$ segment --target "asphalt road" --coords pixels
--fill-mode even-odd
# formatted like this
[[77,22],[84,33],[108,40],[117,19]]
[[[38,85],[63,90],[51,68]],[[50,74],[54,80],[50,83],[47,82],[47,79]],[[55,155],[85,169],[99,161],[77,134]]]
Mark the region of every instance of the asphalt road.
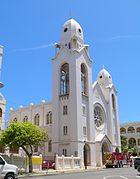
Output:
[[55,175],[38,176],[31,177],[27,178],[26,176],[26,179],[32,178],[35,179],[140,179],[140,173],[139,173],[132,167],[126,167],[124,168],[118,168],[108,169],[104,169],[92,172],[91,171],[87,172],[73,173],[63,173]]

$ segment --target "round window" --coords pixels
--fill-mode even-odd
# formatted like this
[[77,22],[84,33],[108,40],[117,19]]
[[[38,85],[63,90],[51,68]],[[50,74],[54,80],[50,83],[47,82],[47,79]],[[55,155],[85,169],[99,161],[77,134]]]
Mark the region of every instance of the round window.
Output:
[[104,124],[104,114],[102,108],[98,106],[95,106],[94,111],[94,119],[96,128],[101,129],[102,129],[102,128]]

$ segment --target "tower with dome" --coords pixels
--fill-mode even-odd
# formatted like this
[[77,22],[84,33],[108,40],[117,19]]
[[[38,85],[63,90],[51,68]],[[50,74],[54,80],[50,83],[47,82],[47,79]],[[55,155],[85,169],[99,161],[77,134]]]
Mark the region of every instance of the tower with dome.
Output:
[[81,25],[73,19],[70,19],[65,22],[62,28],[60,42],[56,43],[57,52],[52,61],[53,75],[53,91],[52,102],[43,101],[39,104],[32,104],[29,106],[22,107],[18,109],[11,109],[9,115],[9,123],[14,120],[19,121],[30,121],[41,127],[48,132],[49,140],[44,144],[44,148],[38,148],[37,152],[43,155],[53,156],[58,155],[81,157],[82,165],[89,167],[102,166],[104,163],[104,154],[108,152],[113,152],[116,148],[120,148],[120,139],[119,126],[118,111],[117,92],[113,84],[112,78],[108,71],[103,67],[99,73],[96,80],[92,83],[92,62],[88,50],[89,46],[84,43],[84,34]]

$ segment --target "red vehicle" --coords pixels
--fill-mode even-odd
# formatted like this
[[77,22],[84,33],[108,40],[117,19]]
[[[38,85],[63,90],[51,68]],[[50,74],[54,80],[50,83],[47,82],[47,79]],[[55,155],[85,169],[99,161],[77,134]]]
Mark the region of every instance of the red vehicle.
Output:
[[105,154],[106,162],[105,164],[106,168],[111,168],[115,167],[115,168],[119,167],[123,167],[123,165],[126,165],[129,159],[128,155],[123,153],[115,152],[111,153],[107,153]]
[[53,161],[43,160],[42,163],[42,170],[51,169],[55,169],[55,162]]

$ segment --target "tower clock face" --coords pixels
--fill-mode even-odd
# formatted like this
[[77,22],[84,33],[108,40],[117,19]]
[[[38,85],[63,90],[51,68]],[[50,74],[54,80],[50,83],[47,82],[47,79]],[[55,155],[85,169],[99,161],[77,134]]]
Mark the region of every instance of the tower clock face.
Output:
[[95,106],[94,111],[94,117],[95,125],[97,129],[102,129],[104,124],[104,114],[102,108],[98,106]]

